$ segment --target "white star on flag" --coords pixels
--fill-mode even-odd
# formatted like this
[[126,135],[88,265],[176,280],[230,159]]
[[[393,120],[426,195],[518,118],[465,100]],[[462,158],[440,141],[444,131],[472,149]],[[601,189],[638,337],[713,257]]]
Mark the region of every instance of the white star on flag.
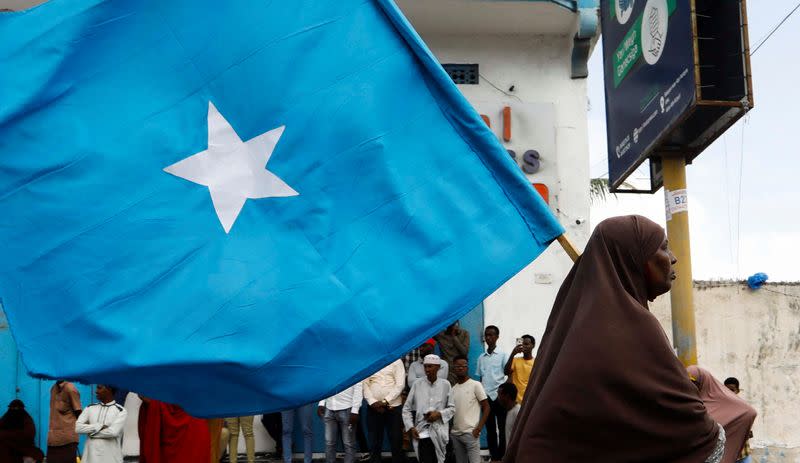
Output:
[[216,213],[226,233],[230,231],[247,199],[254,199],[295,196],[299,194],[276,175],[265,168],[286,126],[276,128],[243,142],[229,123],[216,108],[213,103],[209,102],[208,117],[208,149],[197,153],[165,168],[164,171],[176,176],[208,187]]

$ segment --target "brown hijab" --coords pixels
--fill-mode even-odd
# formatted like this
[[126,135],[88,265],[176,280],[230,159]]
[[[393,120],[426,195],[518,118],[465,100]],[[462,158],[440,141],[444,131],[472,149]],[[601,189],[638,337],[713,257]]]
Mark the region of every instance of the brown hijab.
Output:
[[697,366],[691,366],[686,369],[690,376],[694,379],[702,399],[711,417],[725,428],[726,436],[725,449],[721,463],[735,463],[747,439],[757,414],[755,409],[721,383],[706,370]]
[[646,260],[658,250],[665,238],[664,229],[648,219],[640,216],[625,216],[604,220],[594,231],[583,254],[575,264],[560,288],[545,331],[530,380],[504,460],[508,463],[648,462],[702,463],[712,453],[718,437],[718,426],[709,416],[684,367],[675,355],[659,322],[648,310],[644,269]]

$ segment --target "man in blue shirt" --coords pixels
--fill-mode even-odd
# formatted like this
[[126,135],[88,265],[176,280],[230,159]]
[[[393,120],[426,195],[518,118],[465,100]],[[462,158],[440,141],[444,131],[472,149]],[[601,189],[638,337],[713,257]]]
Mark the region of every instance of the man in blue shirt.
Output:
[[487,439],[492,463],[502,461],[506,446],[505,427],[506,411],[497,400],[498,388],[501,384],[505,383],[507,378],[503,371],[509,355],[497,350],[496,345],[499,335],[499,328],[493,325],[485,327],[484,338],[488,348],[478,357],[476,375],[483,385],[489,399],[490,413],[486,423]]

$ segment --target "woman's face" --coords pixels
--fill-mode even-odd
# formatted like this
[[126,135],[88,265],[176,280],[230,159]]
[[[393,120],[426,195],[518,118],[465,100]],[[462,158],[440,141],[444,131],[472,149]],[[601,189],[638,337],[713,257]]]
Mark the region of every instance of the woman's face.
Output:
[[677,261],[669,248],[666,237],[663,242],[656,252],[646,260],[644,272],[647,286],[648,299],[653,300],[658,296],[667,292],[671,289],[672,281],[677,277],[673,267]]

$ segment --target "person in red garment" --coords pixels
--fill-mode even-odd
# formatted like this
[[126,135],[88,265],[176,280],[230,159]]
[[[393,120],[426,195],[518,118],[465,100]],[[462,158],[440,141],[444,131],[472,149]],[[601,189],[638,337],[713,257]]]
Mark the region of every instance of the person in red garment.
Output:
[[140,396],[142,403],[139,413],[138,427],[140,443],[139,463],[190,463],[209,462],[211,448],[210,444],[209,429],[206,421],[190,416],[179,406]]

